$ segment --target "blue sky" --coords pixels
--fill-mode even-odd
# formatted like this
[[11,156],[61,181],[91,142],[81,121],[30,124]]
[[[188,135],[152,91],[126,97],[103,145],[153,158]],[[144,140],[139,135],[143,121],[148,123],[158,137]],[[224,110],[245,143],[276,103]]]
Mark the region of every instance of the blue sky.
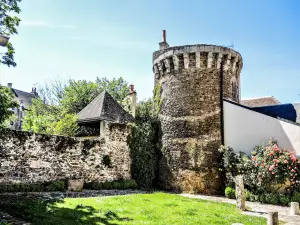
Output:
[[135,84],[139,99],[152,96],[153,81],[152,64],[152,52],[158,49],[158,44],[161,40],[161,29],[167,29],[167,40],[170,46],[192,44],[213,44],[227,46],[234,42],[234,49],[241,53],[244,65],[241,75],[242,98],[248,98],[273,95],[283,103],[300,101],[300,0],[294,0],[204,0],[91,0],[87,1],[77,0],[23,0],[20,6],[22,10],[20,16],[22,20],[18,35],[10,38],[16,49],[17,68],[7,68],[0,65],[0,83],[5,84],[12,81],[14,88],[30,91],[33,84],[37,83],[41,84],[55,78],[66,79],[70,78],[77,79],[95,80],[96,76],[109,78],[122,76],[131,83]]

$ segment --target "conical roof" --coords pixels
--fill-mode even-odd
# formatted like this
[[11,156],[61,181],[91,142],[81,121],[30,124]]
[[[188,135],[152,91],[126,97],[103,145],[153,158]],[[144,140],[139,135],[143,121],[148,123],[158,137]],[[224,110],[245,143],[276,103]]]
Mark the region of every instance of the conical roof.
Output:
[[91,102],[83,109],[76,115],[79,117],[78,122],[80,124],[98,122],[102,120],[108,121],[116,123],[123,123],[132,122],[134,119],[131,114],[130,114],[122,108],[122,106],[106,91],[104,91],[100,94]]

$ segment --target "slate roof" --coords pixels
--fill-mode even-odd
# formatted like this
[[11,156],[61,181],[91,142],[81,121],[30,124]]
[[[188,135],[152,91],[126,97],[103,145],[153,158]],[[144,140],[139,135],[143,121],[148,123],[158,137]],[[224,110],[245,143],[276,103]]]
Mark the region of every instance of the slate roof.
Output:
[[11,90],[12,90],[16,97],[22,98],[31,99],[36,97],[34,93],[25,92],[14,88],[11,88]]
[[80,124],[98,122],[102,120],[109,121],[115,123],[123,123],[132,122],[134,119],[132,115],[123,109],[121,105],[106,91],[104,91],[100,94],[91,102],[83,109],[76,115],[79,117],[78,122]]
[[[277,119],[283,121],[299,126],[300,126],[300,123],[298,122],[299,117],[294,118],[294,114],[286,114],[291,116],[284,116],[284,114],[281,114],[281,116],[279,116],[276,114],[264,111],[263,113],[263,110],[259,110],[260,108],[262,109],[267,107],[251,107],[234,102],[230,100],[224,98],[223,100],[234,105],[244,108],[249,110],[269,116]],[[292,105],[294,106],[296,113],[296,114],[300,116],[300,103],[296,103],[294,104],[286,104],[278,105],[278,107],[282,106],[285,107],[285,105]],[[289,110],[287,110],[287,112],[292,112]],[[269,107],[271,107],[270,105]],[[291,106],[287,106],[289,107]],[[284,117],[281,117],[282,116]]]
[[268,96],[266,97],[261,97],[249,99],[241,100],[241,104],[244,105],[251,107],[258,107],[262,106],[277,105],[281,103],[273,96]]
[[300,123],[300,103],[296,103],[290,104],[291,103],[287,104],[284,104],[268,106],[258,107],[253,107],[253,110],[270,116],[278,118],[282,118],[287,120],[295,122]]

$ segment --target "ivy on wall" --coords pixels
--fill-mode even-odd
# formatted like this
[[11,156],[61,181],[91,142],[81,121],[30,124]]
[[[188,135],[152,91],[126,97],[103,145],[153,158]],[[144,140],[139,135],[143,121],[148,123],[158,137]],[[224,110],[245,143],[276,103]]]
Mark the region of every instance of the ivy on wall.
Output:
[[159,123],[153,109],[153,102],[150,98],[149,100],[140,102],[137,106],[137,114],[135,124],[132,125],[132,131],[129,137],[128,142],[131,153],[132,165],[131,169],[133,178],[136,180],[140,188],[145,189],[152,189],[155,178],[155,174],[157,166],[157,153],[158,147],[157,143],[158,137],[158,127]]

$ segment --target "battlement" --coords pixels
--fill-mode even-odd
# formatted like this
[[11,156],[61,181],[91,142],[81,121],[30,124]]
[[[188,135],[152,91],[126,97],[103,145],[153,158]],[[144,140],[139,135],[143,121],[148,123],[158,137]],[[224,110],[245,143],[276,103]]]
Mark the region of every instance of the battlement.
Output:
[[224,71],[232,70],[230,71],[235,74],[239,74],[242,68],[242,58],[240,54],[236,51],[230,48],[220,46],[212,45],[187,45],[181,46],[171,47],[157,51],[153,53],[153,71],[157,78],[161,75],[172,72],[174,72],[185,69],[192,69],[190,68],[201,69],[212,68],[219,69],[222,61],[224,62]]

